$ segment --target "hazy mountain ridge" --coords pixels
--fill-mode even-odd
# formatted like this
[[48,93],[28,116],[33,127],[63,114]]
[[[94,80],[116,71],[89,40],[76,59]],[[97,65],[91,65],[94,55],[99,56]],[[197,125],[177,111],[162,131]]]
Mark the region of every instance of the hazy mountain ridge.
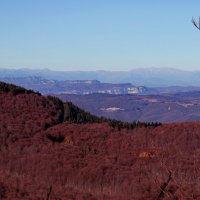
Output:
[[38,91],[43,94],[77,94],[81,95],[97,93],[106,94],[124,95],[128,94],[139,95],[156,94],[175,93],[185,92],[192,91],[200,91],[200,87],[190,86],[180,86],[162,87],[158,87],[154,88],[141,86],[136,86],[130,83],[103,83],[97,80],[67,80],[63,81],[55,80],[49,80],[42,77],[32,76],[28,77],[10,77],[4,78],[0,77],[0,81],[1,80],[8,83],[12,83],[35,91]]
[[134,85],[138,85],[150,87],[155,87],[178,86],[200,86],[200,71],[186,71],[177,69],[169,68],[144,68],[140,69],[134,69],[130,71],[54,71],[46,69],[39,70],[21,69],[0,69],[0,78],[11,77],[19,77],[36,76],[40,76],[46,79],[59,80],[97,80],[102,82],[111,83],[130,83]]
[[63,93],[68,94],[80,94],[82,95],[87,94],[98,93],[117,94],[142,94],[148,92],[149,92],[153,89],[148,89],[145,87],[139,86],[135,86],[129,83],[114,84],[110,83],[102,83],[96,80],[67,80],[63,81],[53,80],[48,80],[41,77],[12,77],[8,78],[0,78],[0,80],[4,81],[4,82],[16,84],[24,87],[28,89],[32,89],[36,91],[38,91],[44,94],[59,94]]

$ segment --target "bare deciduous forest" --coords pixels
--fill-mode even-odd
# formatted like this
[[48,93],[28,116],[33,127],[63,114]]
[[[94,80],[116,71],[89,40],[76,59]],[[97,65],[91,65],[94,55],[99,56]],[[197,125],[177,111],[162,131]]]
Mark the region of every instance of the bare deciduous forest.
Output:
[[0,97],[0,199],[40,199],[48,200],[52,199],[61,200],[66,199],[95,200],[112,199],[135,200],[186,199],[200,199],[199,181],[200,151],[199,145],[200,139],[200,122],[180,123],[162,124],[150,126],[144,124],[133,128],[108,121],[89,122],[85,121],[80,123],[70,121],[69,118],[65,122],[61,116],[65,114],[62,110],[62,104],[58,99],[51,97],[44,97],[33,92],[28,94],[24,91],[18,94],[8,91],[1,91]]

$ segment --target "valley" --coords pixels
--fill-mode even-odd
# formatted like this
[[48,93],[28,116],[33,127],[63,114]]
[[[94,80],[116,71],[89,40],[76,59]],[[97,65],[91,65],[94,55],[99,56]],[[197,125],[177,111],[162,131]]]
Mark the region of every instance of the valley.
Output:
[[192,121],[196,121],[200,120],[200,92],[185,92],[181,93],[170,94],[152,95],[116,95],[102,94],[80,95],[68,95],[64,94],[56,95],[64,101],[70,101],[82,108],[90,112],[95,115],[124,121],[128,121],[159,122],[177,122]]
[[95,80],[67,80],[63,81],[55,80],[50,80],[40,77],[29,76],[31,77],[20,77],[0,78],[2,80],[8,83],[13,83],[31,90],[37,91],[46,96],[50,95],[59,97],[64,101],[70,101],[81,108],[95,115],[112,119],[131,122],[135,121],[150,122],[173,122],[196,121],[200,120],[200,88],[192,86],[180,86],[160,87],[152,88],[144,86],[136,86],[130,83],[105,83]]

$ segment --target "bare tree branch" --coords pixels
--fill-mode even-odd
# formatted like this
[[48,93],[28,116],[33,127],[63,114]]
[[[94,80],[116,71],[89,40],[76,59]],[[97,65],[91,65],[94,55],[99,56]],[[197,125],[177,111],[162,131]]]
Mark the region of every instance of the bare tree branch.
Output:
[[192,21],[193,25],[198,29],[200,30],[200,18],[199,16],[199,21],[197,22],[194,18],[194,16],[191,21]]
[[163,183],[160,187],[160,192],[157,198],[156,199],[156,200],[160,200],[165,194],[165,191],[169,183],[172,179],[172,172],[170,171],[167,172],[169,173],[167,181]]

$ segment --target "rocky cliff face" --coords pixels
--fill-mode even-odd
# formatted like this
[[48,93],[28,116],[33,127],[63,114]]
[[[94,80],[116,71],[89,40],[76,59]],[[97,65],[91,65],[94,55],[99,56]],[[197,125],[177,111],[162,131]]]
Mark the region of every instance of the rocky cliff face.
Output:
[[102,83],[96,80],[68,80],[66,81],[48,80],[41,77],[31,77],[15,78],[11,77],[13,78],[0,78],[0,80],[10,83],[16,84],[27,88],[28,89],[32,89],[36,91],[38,91],[44,94],[62,94],[60,93],[69,94],[79,94],[81,95],[97,93],[112,94],[142,94],[146,92],[148,88],[142,87],[138,87],[131,84],[120,84]]

